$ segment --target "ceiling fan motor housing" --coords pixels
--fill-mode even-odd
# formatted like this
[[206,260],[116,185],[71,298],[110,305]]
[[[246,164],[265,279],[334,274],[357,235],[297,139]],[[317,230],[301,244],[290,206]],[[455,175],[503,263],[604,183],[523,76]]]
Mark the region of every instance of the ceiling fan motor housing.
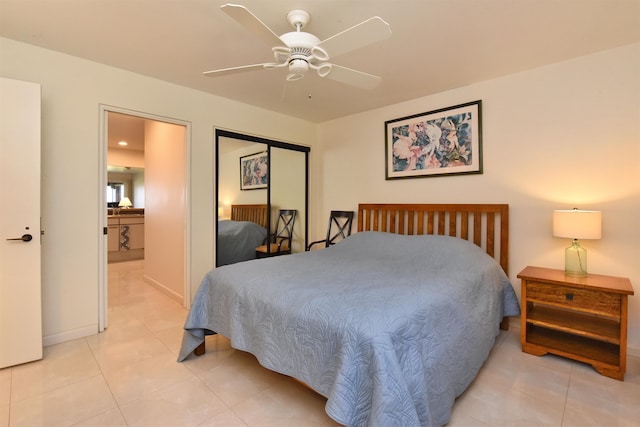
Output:
[[301,48],[305,48],[309,50],[313,47],[320,43],[320,39],[312,34],[300,31],[299,32],[289,32],[281,35],[280,38],[286,45],[292,49]]
[[301,75],[305,74],[309,70],[310,66],[314,66],[318,62],[313,53],[312,50],[320,41],[315,35],[305,32],[297,31],[283,34],[280,38],[285,43],[286,43],[290,50],[287,58],[290,72],[294,74]]

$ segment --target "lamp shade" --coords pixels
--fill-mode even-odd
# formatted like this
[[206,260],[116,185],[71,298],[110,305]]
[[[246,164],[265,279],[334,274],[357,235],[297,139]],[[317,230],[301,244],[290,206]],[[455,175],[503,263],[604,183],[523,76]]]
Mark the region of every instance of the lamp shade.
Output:
[[120,201],[118,205],[120,207],[128,208],[132,206],[132,203],[128,197],[123,197]]
[[553,213],[553,236],[560,237],[578,239],[601,239],[601,212],[597,211],[573,209],[571,210],[555,210]]

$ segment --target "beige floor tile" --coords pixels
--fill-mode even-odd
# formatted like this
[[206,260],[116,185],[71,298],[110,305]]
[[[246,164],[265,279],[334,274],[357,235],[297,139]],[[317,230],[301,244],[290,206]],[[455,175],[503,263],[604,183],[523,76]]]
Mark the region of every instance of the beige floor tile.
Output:
[[209,370],[220,366],[226,358],[233,357],[238,350],[233,349],[228,339],[220,335],[205,336],[206,353],[204,356],[196,357],[192,354],[182,363],[197,375],[202,374]]
[[544,399],[539,399],[534,396],[528,395],[521,392],[509,389],[502,389],[498,386],[484,385],[468,389],[456,402],[453,409],[453,416],[462,419],[469,419],[478,420],[482,424],[493,426],[561,426],[564,407],[564,400],[559,400],[554,404]]
[[231,407],[263,391],[277,382],[285,380],[285,376],[276,373],[268,370],[259,365],[254,356],[244,352],[236,351],[233,357],[224,358],[218,366],[199,375],[202,381],[222,399],[225,403]]
[[[116,305],[110,302],[108,310],[108,328],[117,325],[123,324],[124,326],[138,324],[143,324],[141,317],[144,316],[140,313],[140,309],[138,303],[128,303]],[[144,300],[144,295],[140,300]]]
[[503,387],[529,395],[537,400],[548,401],[550,405],[557,405],[557,401],[564,401],[569,386],[570,366],[563,363],[558,364],[555,360],[551,359],[544,363],[539,360],[532,360],[530,355],[521,352],[509,360],[505,360],[501,353],[497,354],[487,362],[477,378],[477,384],[486,384],[490,383],[498,387]]
[[150,308],[149,312],[143,319],[144,324],[153,332],[164,330],[173,327],[183,327],[188,313],[184,308],[179,306],[176,302],[171,301],[158,304],[154,307]]
[[177,357],[179,353],[182,341],[183,333],[184,332],[183,323],[182,324],[164,329],[155,331],[154,334],[169,350],[172,353]]
[[73,427],[127,427],[127,423],[125,421],[119,408],[115,408],[108,411],[73,425]]
[[195,377],[184,365],[177,363],[174,356],[169,353],[164,353],[142,361],[137,363],[128,365],[121,369],[109,371],[105,373],[105,377],[114,396],[119,404],[123,404],[138,399],[147,394],[176,383]]
[[15,402],[69,385],[90,378],[101,375],[100,370],[93,355],[83,338],[45,348],[43,360],[12,367],[11,396],[11,401]]
[[640,357],[627,357],[627,371],[625,377],[625,383],[632,384],[640,385]]
[[86,353],[88,349],[88,345],[84,339],[77,339],[75,340],[69,341],[54,345],[45,347],[43,351],[43,360],[62,359],[78,354],[82,353]]
[[112,409],[116,408],[116,404],[102,376],[97,376],[19,401],[11,404],[11,427],[33,427],[44,426],[48,427],[63,426],[69,426],[107,412]]
[[2,403],[4,404],[0,404],[0,426],[8,427],[9,425],[9,415],[10,405],[7,403]]
[[248,427],[231,409],[227,409],[222,413],[198,425],[197,427]]
[[338,423],[332,419],[328,418],[326,422],[321,425],[321,427],[343,427],[343,425]]
[[473,413],[469,413],[462,408],[458,408],[452,412],[452,417],[446,427],[491,427],[493,426],[475,418]]
[[517,331],[509,331],[505,342],[493,351],[474,381],[469,387],[454,403],[452,419],[458,427],[477,420],[479,425],[550,426],[561,426],[565,399],[569,385],[570,367],[566,367],[563,361],[551,359],[545,361],[520,351],[519,347],[512,344],[517,338]]
[[274,426],[289,427],[320,426],[325,424],[329,419],[324,410],[326,399],[292,379],[287,378],[239,403],[232,408],[245,423],[250,426]]
[[150,333],[137,339],[103,346],[99,345],[93,349],[96,359],[104,374],[108,374],[113,371],[118,371],[128,366],[137,364],[145,360],[162,355],[168,355],[172,354],[166,346],[158,339]]
[[[568,426],[596,426],[600,425],[623,426],[640,426],[640,385],[633,382],[623,382],[599,375],[588,365],[576,365],[571,377],[571,384],[567,396],[565,413],[563,425]],[[633,377],[637,372],[632,371],[629,376]]]
[[146,393],[136,400],[121,405],[121,409],[129,426],[177,426],[186,427],[195,426],[223,413],[229,409],[216,395],[196,378],[192,377],[186,380],[178,382],[153,392]]
[[9,404],[10,400],[11,381],[12,373],[12,368],[5,368],[0,370],[0,405]]
[[142,321],[134,317],[115,316],[111,315],[109,320],[109,324],[104,333],[96,334],[85,338],[91,349],[96,349],[102,346],[107,346],[137,339],[151,335],[151,332]]

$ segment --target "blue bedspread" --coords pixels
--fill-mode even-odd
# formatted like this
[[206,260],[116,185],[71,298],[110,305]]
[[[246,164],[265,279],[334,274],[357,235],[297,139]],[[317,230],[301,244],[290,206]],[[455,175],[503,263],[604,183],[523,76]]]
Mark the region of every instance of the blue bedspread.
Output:
[[467,388],[486,359],[498,333],[501,317],[519,315],[519,307],[513,288],[497,263],[473,244],[460,239],[442,236],[407,236],[376,232],[359,232],[334,246],[322,250],[260,260],[248,264],[220,267],[207,274],[198,291],[187,319],[179,361],[184,360],[203,340],[205,334],[214,331],[230,338],[233,347],[250,352],[267,368],[299,379],[327,398],[326,412],[334,420],[347,426],[441,426],[449,421],[454,400]]
[[218,222],[217,259],[218,266],[226,265],[238,262],[255,259],[255,249],[262,245],[267,233],[265,228],[253,222],[245,221],[222,220]]

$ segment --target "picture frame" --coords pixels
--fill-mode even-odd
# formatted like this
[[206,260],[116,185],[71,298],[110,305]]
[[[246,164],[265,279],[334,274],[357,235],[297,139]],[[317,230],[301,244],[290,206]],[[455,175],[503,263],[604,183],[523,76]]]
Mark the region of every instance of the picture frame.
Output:
[[391,120],[385,122],[385,162],[386,180],[425,177],[433,177],[483,173],[482,144],[481,100]]
[[268,157],[268,151],[261,152],[240,157],[240,190],[251,190],[267,188],[269,180],[268,168],[269,164]]

